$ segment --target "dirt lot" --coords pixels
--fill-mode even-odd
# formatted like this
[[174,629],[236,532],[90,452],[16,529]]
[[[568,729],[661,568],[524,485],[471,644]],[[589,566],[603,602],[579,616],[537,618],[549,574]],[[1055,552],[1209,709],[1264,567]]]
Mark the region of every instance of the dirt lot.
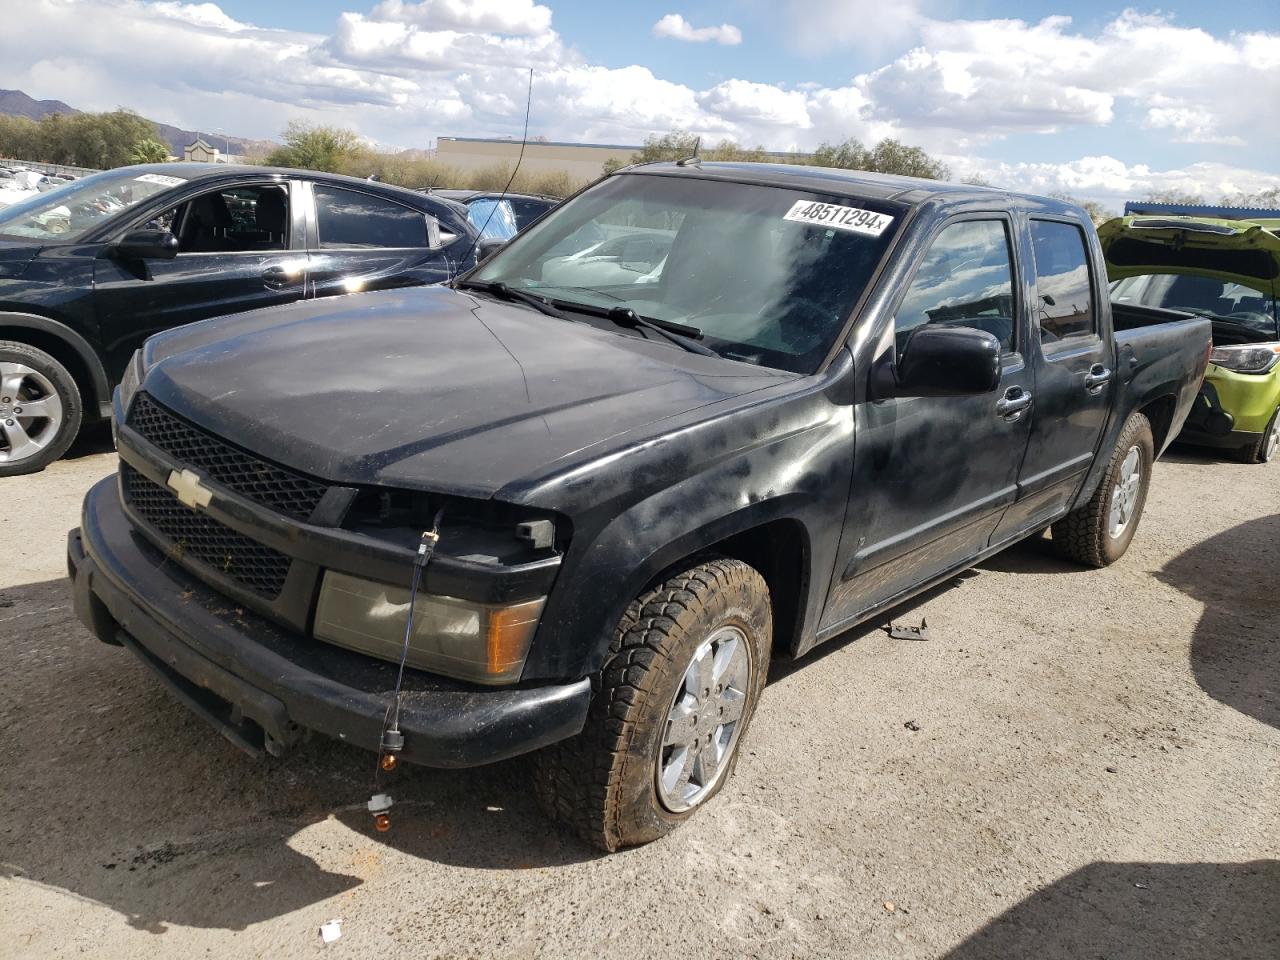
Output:
[[[880,630],[862,631],[774,671],[735,779],[713,805],[677,834],[649,847],[605,858],[554,831],[539,817],[520,762],[464,773],[401,774],[394,832],[374,835],[363,807],[369,791],[371,756],[319,740],[280,762],[253,762],[187,714],[127,652],[97,643],[71,616],[62,547],[86,487],[115,468],[101,437],[38,477],[1,480],[0,544],[0,956],[219,957],[635,957],[1280,958],[1280,467],[1244,467],[1177,450],[1158,465],[1145,519],[1130,555],[1107,571],[1084,571],[1056,560],[1042,542],[1021,546],[910,606],[902,618],[929,617],[931,642],[892,641]],[[341,916],[343,938],[323,947],[318,925]]]

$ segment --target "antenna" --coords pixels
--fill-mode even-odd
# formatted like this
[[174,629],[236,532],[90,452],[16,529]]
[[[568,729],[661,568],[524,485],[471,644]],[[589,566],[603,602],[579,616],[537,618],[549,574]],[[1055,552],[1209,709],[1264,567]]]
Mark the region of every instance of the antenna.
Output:
[[695,141],[692,156],[680,159],[676,162],[678,166],[700,166],[701,162],[700,153],[700,148],[701,136],[699,135]]
[[488,226],[492,218],[508,193],[520,169],[528,140],[528,132],[531,107],[532,86],[534,74],[534,70],[530,67],[529,72],[528,90],[525,121],[521,147],[517,162],[507,183],[500,194],[498,201],[490,211],[462,262],[466,263],[470,258]]

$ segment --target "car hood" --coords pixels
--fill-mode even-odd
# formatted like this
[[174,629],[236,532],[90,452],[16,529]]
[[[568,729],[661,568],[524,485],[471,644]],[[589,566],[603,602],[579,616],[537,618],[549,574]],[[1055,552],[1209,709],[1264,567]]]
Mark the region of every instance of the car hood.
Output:
[[487,497],[513,481],[543,473],[558,461],[595,445],[603,457],[625,432],[793,377],[732,360],[686,353],[675,348],[437,286],[326,299],[201,322],[149,340],[144,389],[160,402],[221,437],[272,460],[338,483],[375,484]]
[[36,256],[41,248],[39,244],[32,244],[27,241],[13,241],[0,239],[0,278],[15,278],[21,276],[29,262]]
[[1098,228],[1110,280],[1149,274],[1174,274],[1204,276],[1254,287],[1275,282],[1280,278],[1280,225],[1275,221],[1262,222],[1174,216],[1135,215],[1111,219]]

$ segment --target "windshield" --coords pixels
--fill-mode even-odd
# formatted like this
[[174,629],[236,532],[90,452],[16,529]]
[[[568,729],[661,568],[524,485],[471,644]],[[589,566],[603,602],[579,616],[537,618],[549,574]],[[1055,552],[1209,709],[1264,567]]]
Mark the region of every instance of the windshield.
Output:
[[[570,312],[575,304],[600,309],[624,307],[643,317],[695,327],[703,333],[702,343],[723,356],[795,372],[812,372],[831,348],[901,222],[902,207],[882,202],[827,198],[787,189],[678,176],[623,175],[612,177],[551,213],[480,268],[471,279],[535,292]],[[575,315],[579,319],[617,329],[605,318]]]
[[1177,310],[1194,313],[1244,328],[1264,339],[1280,339],[1280,323],[1274,291],[1260,289],[1240,283],[1193,275],[1149,274],[1120,279],[1111,284],[1111,299],[1115,302]]
[[0,211],[0,237],[34,239],[44,241],[73,241],[79,239],[107,219],[156,194],[186,182],[182,177],[134,172],[108,171],[68,183],[47,192],[34,194]]

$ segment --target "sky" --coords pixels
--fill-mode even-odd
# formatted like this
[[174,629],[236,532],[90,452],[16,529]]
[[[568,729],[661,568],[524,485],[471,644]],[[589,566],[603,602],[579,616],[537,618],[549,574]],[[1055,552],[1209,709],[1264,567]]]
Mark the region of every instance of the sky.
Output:
[[530,136],[631,145],[674,129],[776,150],[805,149],[854,136],[869,143],[891,136],[945,159],[955,175],[1040,193],[1059,192],[1112,205],[1156,191],[1191,192],[1215,201],[1222,195],[1280,186],[1280,4],[1274,0],[1173,0],[1157,7],[1035,0],[670,0],[605,4],[583,0],[230,0],[196,4],[169,0],[26,0],[0,28],[0,85],[93,111],[123,106],[182,127],[262,139],[277,138],[290,120],[350,127],[382,148],[428,148],[441,136],[521,136],[529,67],[535,71]]

